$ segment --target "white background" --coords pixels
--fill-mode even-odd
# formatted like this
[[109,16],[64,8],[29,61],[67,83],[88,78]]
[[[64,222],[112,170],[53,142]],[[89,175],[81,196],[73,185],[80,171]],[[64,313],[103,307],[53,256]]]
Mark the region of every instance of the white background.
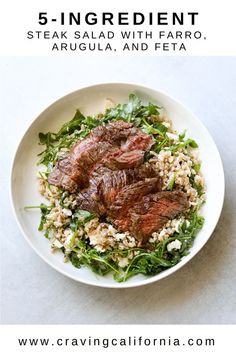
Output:
[[[1,136],[0,143],[1,165],[1,297],[1,322],[10,324],[69,324],[140,323],[144,324],[213,323],[236,323],[236,306],[235,299],[236,281],[235,272],[236,262],[235,181],[235,145],[236,133],[235,124],[236,100],[235,96],[236,76],[236,58],[171,57],[127,58],[120,57],[112,58],[47,58],[11,57],[0,60],[1,70]],[[186,104],[204,123],[214,138],[223,159],[226,177],[226,197],[221,219],[212,237],[200,253],[182,269],[170,277],[159,282],[145,287],[118,290],[96,288],[78,283],[65,277],[49,267],[31,250],[18,229],[10,206],[8,189],[10,165],[14,150],[22,134],[33,119],[50,103],[69,92],[86,85],[112,81],[122,81],[139,83],[164,91]]]

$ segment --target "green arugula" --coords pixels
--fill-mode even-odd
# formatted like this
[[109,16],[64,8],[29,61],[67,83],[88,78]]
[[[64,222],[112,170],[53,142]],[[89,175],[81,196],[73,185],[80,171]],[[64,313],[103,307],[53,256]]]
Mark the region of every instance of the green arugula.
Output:
[[85,210],[77,210],[73,213],[72,217],[72,221],[71,219],[70,226],[71,230],[75,232],[76,231],[87,222],[91,220],[96,217],[95,215]]
[[[202,227],[204,222],[204,218],[196,213],[193,213],[188,221],[184,221],[177,232],[176,232],[169,238],[164,241],[157,244],[154,250],[150,251],[142,248],[137,248],[125,250],[121,250],[117,249],[100,253],[90,246],[86,240],[78,240],[73,250],[69,256],[72,263],[75,267],[79,268],[83,265],[87,266],[94,272],[100,275],[104,275],[109,273],[113,273],[114,279],[119,282],[125,281],[131,277],[138,274],[143,274],[148,276],[158,274],[158,273],[175,265],[180,261],[182,257],[187,255],[194,241],[196,234]],[[119,254],[124,257],[128,257],[135,250],[136,254],[131,260],[129,264],[126,268],[122,269],[118,266],[118,261],[114,261],[114,254]],[[182,245],[180,250],[172,250],[170,253],[167,249],[168,244],[175,240],[179,240]]]

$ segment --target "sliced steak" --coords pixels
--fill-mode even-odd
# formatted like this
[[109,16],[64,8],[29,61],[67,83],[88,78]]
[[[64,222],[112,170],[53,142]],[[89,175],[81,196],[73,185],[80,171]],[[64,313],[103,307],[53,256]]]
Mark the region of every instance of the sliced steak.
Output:
[[78,149],[77,153],[72,151],[71,159],[72,171],[70,175],[71,179],[75,181],[78,185],[79,190],[80,189],[88,186],[89,182],[89,178],[91,173],[95,167],[100,161],[107,152],[108,150],[112,148],[111,144],[107,142],[96,142],[86,150],[82,152]]
[[145,244],[153,232],[157,231],[164,226],[167,221],[175,217],[180,213],[188,209],[189,205],[187,198],[185,193],[178,191],[174,191],[172,192],[161,192],[154,194],[150,194],[142,198],[133,208],[130,214],[131,222],[132,225],[130,229],[131,233],[139,240],[140,244]]
[[99,216],[105,215],[106,214],[106,210],[105,206],[101,203],[99,193],[99,186],[101,182],[100,178],[95,178],[91,180],[89,187],[84,189],[80,192],[76,198],[77,202],[77,206],[78,205],[80,209],[90,211],[88,212],[94,213]]
[[120,145],[121,141],[126,141],[127,138],[133,133],[134,133],[134,129],[136,131],[137,128],[133,127],[133,124],[129,123],[119,120],[120,121],[115,121],[109,122],[109,123],[106,127],[106,133],[105,140],[109,141],[113,141],[118,145]]
[[147,151],[150,150],[151,146],[153,145],[153,141],[150,135],[140,131],[138,128],[134,128],[133,134],[130,134],[130,135],[124,143],[124,140],[121,146],[122,151],[139,150]]
[[99,216],[107,216],[117,229],[122,232],[129,231],[138,240],[140,245],[144,245],[154,231],[158,231],[169,220],[185,210],[189,207],[186,195],[182,192],[161,192],[161,182],[159,177],[152,167],[144,162],[144,155],[151,147],[153,143],[152,137],[132,125],[122,121],[114,121],[105,126],[99,126],[93,129],[87,138],[77,142],[66,155],[59,160],[48,177],[48,181],[52,184],[74,193],[78,191],[77,202],[79,208],[94,213]]
[[48,178],[49,183],[55,185],[71,192],[74,192],[84,188],[88,187],[91,173],[101,166],[106,166],[114,170],[133,168],[139,166],[143,163],[144,153],[149,150],[153,142],[153,138],[131,124],[121,121],[114,121],[105,126],[99,126],[93,129],[87,138],[80,141],[73,146],[68,154],[57,162],[53,170]]
[[77,183],[72,180],[69,175],[66,174],[59,169],[57,165],[50,174],[48,178],[48,182],[53,185],[60,187],[63,189],[70,191],[71,193],[75,193],[77,191],[78,187]]
[[161,190],[161,186],[160,181],[158,177],[148,178],[128,185],[122,188],[122,190],[117,194],[115,199],[113,203],[110,207],[109,214],[115,218],[119,219],[123,217],[127,217],[133,209],[137,202],[138,202],[146,195],[150,193],[155,193]]
[[58,161],[54,167],[48,178],[49,183],[55,185],[71,192],[76,192],[80,188],[85,187],[88,183],[87,171],[85,172],[86,167],[91,168],[94,164],[94,160],[96,160],[96,156],[102,156],[106,151],[108,147],[107,143],[99,145],[99,142],[102,138],[105,133],[103,127],[98,127],[94,129],[93,134],[90,134],[90,137],[84,139],[75,144],[70,151],[70,152],[60,159]]
[[114,202],[116,198],[118,193],[127,185],[128,185],[134,181],[136,181],[136,176],[134,171],[129,169],[125,170],[112,171],[109,173],[107,173],[101,177],[100,192],[100,198],[101,202],[105,205],[106,209],[108,210]]
[[[114,204],[118,212],[119,206],[116,201],[122,198],[123,192],[126,188],[130,188],[130,192],[132,190],[132,186],[134,186],[133,191],[127,194],[128,195],[134,194],[135,190],[139,193],[146,188],[146,193],[142,193],[143,196],[152,190],[160,190],[160,183],[159,178],[146,178],[149,176],[153,176],[156,172],[148,166],[143,165],[139,168],[113,171],[102,168],[100,169],[101,175],[97,174],[96,170],[92,178],[91,178],[89,187],[80,192],[77,197],[77,203],[79,208],[95,213],[100,216],[105,214],[110,216]],[[142,181],[143,177],[147,180]],[[134,196],[130,197],[134,199]]]
[[123,153],[120,151],[119,155],[110,157],[110,158],[105,157],[104,165],[110,168],[115,170],[133,168],[140,166],[143,162],[144,158],[144,151],[140,150],[132,150],[134,151],[124,152]]

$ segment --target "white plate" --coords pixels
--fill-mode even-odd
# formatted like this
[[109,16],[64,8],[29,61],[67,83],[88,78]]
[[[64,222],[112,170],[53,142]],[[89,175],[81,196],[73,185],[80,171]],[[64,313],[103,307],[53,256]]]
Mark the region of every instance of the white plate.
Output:
[[[16,217],[20,228],[26,239],[35,251],[51,266],[65,275],[75,280],[89,284],[104,287],[121,288],[138,286],[147,284],[161,279],[173,273],[189,261],[193,256],[197,254],[207,241],[212,233],[218,221],[222,208],[224,196],[224,174],[221,159],[215,143],[202,123],[184,106],[167,95],[155,90],[134,84],[108,83],[82,88],[58,100],[41,113],[33,122],[26,132],[21,141],[16,152],[12,168],[11,181],[11,194]],[[77,269],[69,263],[63,263],[62,253],[51,253],[49,241],[37,230],[41,213],[37,210],[24,211],[24,205],[38,205],[43,201],[38,191],[38,184],[36,178],[38,154],[42,148],[38,144],[38,132],[57,131],[64,122],[71,119],[78,107],[84,115],[93,114],[103,111],[105,98],[110,98],[116,103],[126,102],[130,92],[136,93],[142,100],[157,103],[164,107],[178,132],[187,129],[189,136],[197,141],[200,147],[200,155],[202,162],[202,170],[207,188],[206,197],[207,201],[202,209],[202,213],[205,218],[204,228],[199,232],[189,255],[183,258],[179,264],[155,276],[147,277],[139,275],[123,283],[116,283],[111,276],[100,277],[86,268]]]

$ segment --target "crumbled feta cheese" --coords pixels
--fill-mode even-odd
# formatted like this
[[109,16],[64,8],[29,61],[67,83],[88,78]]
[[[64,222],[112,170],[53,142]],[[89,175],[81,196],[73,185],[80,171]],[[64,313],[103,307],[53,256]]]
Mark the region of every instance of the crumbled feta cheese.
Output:
[[181,248],[182,244],[179,240],[175,240],[171,242],[167,245],[167,249],[169,253],[170,252],[174,249],[179,250]]
[[178,138],[179,137],[175,134],[167,132],[166,134],[170,139],[177,140]]
[[63,246],[63,244],[59,241],[56,239],[55,239],[52,244],[53,247],[58,248],[62,248]]
[[165,127],[170,128],[171,126],[172,125],[168,122],[162,122],[162,123]]
[[164,228],[160,231],[159,236],[163,237],[164,235],[165,237],[166,232],[166,229]]
[[179,232],[179,229],[183,222],[183,221],[184,220],[180,219],[176,221],[175,225],[172,226],[174,226],[174,230],[177,232]]
[[72,215],[72,211],[69,209],[63,208],[62,210],[63,214],[67,216],[71,216]]
[[186,226],[187,228],[191,225],[190,224],[189,220],[186,220]]
[[195,175],[194,180],[195,183],[198,184],[203,185],[203,180],[201,176],[197,175]]
[[121,268],[125,268],[129,263],[129,262],[128,258],[121,258],[118,263],[118,264]]
[[126,234],[124,233],[115,233],[115,235],[114,236],[117,241],[124,240],[126,236]]
[[64,233],[65,237],[66,235],[65,245],[69,245],[71,240],[73,236],[73,234],[72,230],[66,229]]
[[53,223],[56,228],[59,228],[63,226],[63,223],[61,222],[56,221]]

